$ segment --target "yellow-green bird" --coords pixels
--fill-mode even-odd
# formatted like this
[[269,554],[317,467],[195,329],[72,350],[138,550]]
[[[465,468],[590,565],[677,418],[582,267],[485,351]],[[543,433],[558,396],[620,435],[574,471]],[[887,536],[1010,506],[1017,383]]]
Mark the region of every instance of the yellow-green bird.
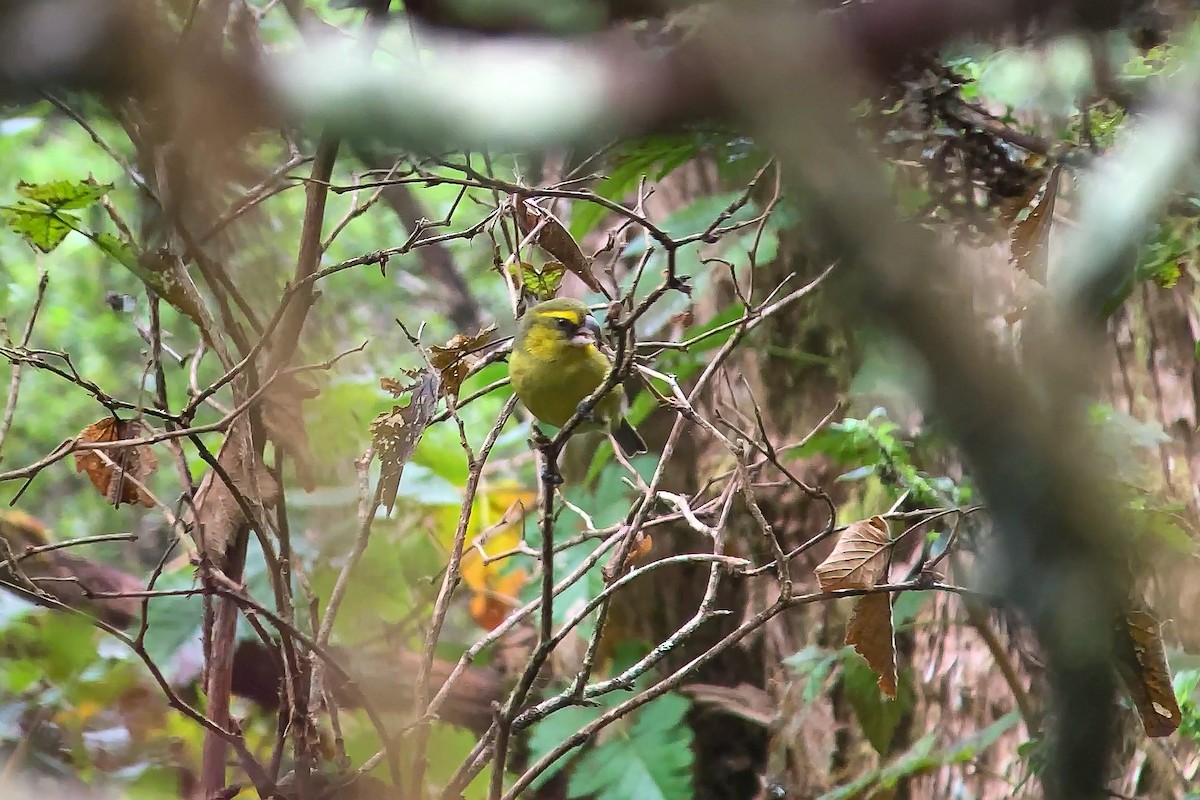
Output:
[[[559,298],[542,302],[529,309],[520,319],[509,361],[511,381],[517,397],[539,421],[558,427],[562,426],[573,416],[581,402],[600,386],[611,368],[611,362],[597,346],[601,338],[600,327],[583,302],[574,299]],[[646,451],[646,444],[625,417],[625,398],[619,385],[598,401],[592,413],[592,420],[579,425],[581,429],[596,429],[598,423],[607,428],[625,454],[632,455]]]

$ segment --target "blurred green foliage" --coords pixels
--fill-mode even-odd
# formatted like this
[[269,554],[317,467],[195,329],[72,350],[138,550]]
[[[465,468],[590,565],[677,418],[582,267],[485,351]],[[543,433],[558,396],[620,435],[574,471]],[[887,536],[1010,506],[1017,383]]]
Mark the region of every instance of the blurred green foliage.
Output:
[[[128,176],[80,128],[40,103],[12,110],[0,121],[0,206],[8,229],[0,233],[0,315],[15,338],[32,308],[41,271],[50,281],[30,346],[69,354],[80,375],[125,402],[149,404],[155,389],[147,364],[147,274],[99,202],[103,196],[136,231],[153,222]],[[157,798],[177,791],[179,764],[196,762],[203,731],[168,706],[133,654],[77,616],[48,613],[0,594],[0,753],[22,746],[39,769],[117,784],[129,798]],[[322,394],[304,408],[319,459],[340,477],[310,493],[286,493],[295,557],[314,596],[328,598],[359,525],[352,463],[366,445],[368,422],[394,403],[378,380],[422,363],[393,320],[423,323],[422,344],[441,343],[457,332],[440,311],[441,286],[426,273],[419,252],[376,266],[347,270],[320,284],[319,321],[304,339],[306,355],[318,361],[366,341],[370,345],[317,377]],[[611,151],[597,193],[621,201],[701,156],[715,160],[720,181],[656,223],[673,237],[698,237],[675,253],[679,271],[700,297],[715,275],[771,262],[802,215],[786,200],[772,206],[771,192],[742,190],[767,159],[753,142],[713,130],[625,142]],[[358,567],[341,612],[355,623],[335,632],[337,644],[365,647],[383,640],[419,646],[425,632],[412,621],[428,615],[470,471],[453,421],[427,429],[403,475],[395,514],[378,518],[367,557]],[[569,766],[568,797],[610,800],[684,800],[693,796],[693,733],[686,720],[691,701],[670,692],[558,761],[539,784]],[[969,477],[948,474],[936,424],[909,431],[883,406],[832,424],[804,445],[782,453],[789,461],[821,455],[839,466],[841,483],[879,488],[888,503],[905,493],[920,506],[963,507],[977,500]],[[1055,136],[1076,145],[1110,146],[1126,116],[1107,104],[1080,118],[1081,98],[1091,91],[1078,42],[1065,42],[1042,55],[1022,50],[971,53],[951,63],[966,80],[962,97],[1002,104],[1008,113],[1043,112],[1059,123]],[[90,554],[144,575],[167,543],[159,513],[135,507],[111,508],[65,460],[42,472],[22,494],[18,506],[48,523],[62,539],[130,529],[143,534],[133,556],[122,544],[95,545]],[[913,672],[902,669],[898,700],[882,699],[870,669],[853,650],[811,647],[787,661],[811,703],[840,681],[867,739],[880,754],[889,753],[899,720],[914,704]],[[27,368],[0,470],[32,462],[107,413],[104,407],[54,373]],[[298,185],[267,200],[231,239],[227,267],[270,310],[294,264],[304,200]],[[1165,431],[1099,406],[1092,415],[1130,489],[1128,508],[1150,534],[1178,550],[1193,552],[1195,538],[1175,508],[1144,489],[1139,463],[1165,439]],[[672,329],[690,346],[661,352],[654,367],[683,383],[696,376],[729,338],[744,309],[732,300],[704,318],[689,319],[690,298],[674,292],[640,322],[646,333]],[[186,684],[195,673],[203,603],[195,596],[171,596],[149,602],[146,650],[168,679]],[[586,532],[584,514],[597,528],[619,524],[636,495],[603,442],[592,457],[587,480],[564,491],[576,510],[563,510],[554,534],[561,541]],[[930,733],[881,768],[825,795],[828,800],[888,789],[904,776],[973,759],[1016,723],[1010,713],[961,743],[941,744]],[[495,523],[513,496],[530,496],[537,483],[522,416],[503,429],[472,512],[473,533]],[[1148,280],[1167,288],[1194,265],[1200,242],[1193,217],[1164,220],[1144,249],[1129,288]],[[492,243],[483,236],[444,243],[485,315],[511,333],[508,293],[495,273]],[[409,233],[391,210],[381,205],[351,219],[321,258],[324,266],[403,243]],[[491,191],[412,184],[427,219],[443,219],[455,208],[454,228],[464,228],[489,214]],[[861,403],[881,391],[920,393],[919,376],[890,352],[875,352],[848,390]],[[612,692],[593,707],[570,706],[537,723],[527,744],[534,759],[626,698]],[[445,783],[475,742],[470,733],[437,724],[431,744],[430,782]],[[505,386],[458,410],[464,438],[477,450],[511,392]],[[481,634],[471,610],[461,602],[452,607],[439,655],[455,658]],[[560,624],[603,589],[602,560],[555,602],[555,622]],[[343,714],[347,753],[356,765],[379,749],[376,733],[360,711]],[[1200,742],[1199,671],[1181,671],[1174,677],[1187,735]],[[200,342],[188,316],[162,304],[165,345],[187,357]],[[635,296],[644,297],[666,266],[667,254],[643,234],[623,254],[648,260]],[[599,246],[606,216],[601,206],[579,203],[567,221],[572,234]],[[1166,69],[1167,49],[1136,56],[1114,43],[1124,77],[1150,77]],[[471,155],[471,167],[517,181],[529,166],[522,157]],[[367,189],[330,195],[326,232],[372,194]],[[176,409],[185,403],[189,364],[165,362],[168,397]],[[270,747],[274,720],[246,706],[247,731],[253,746]],[[157,582],[158,590],[193,588],[193,566],[177,558]],[[895,599],[896,626],[912,625],[929,593],[907,592]],[[271,598],[266,564],[252,554],[244,577],[254,597]],[[94,129],[126,161],[134,156],[120,127],[98,116]],[[587,543],[556,555],[556,575],[577,568],[598,544]],[[171,503],[180,493],[174,470],[160,467],[150,485]],[[630,419],[643,423],[659,404],[644,388],[634,397]],[[467,380],[463,397],[507,374],[498,363]],[[345,158],[335,173],[335,185],[349,185],[362,168]],[[520,527],[524,543],[536,548],[541,534],[534,514]],[[268,41],[285,38],[286,27],[269,15],[260,30]],[[196,378],[204,386],[221,373],[209,357]],[[516,554],[505,569],[536,570],[535,558]],[[284,146],[267,141],[258,155],[281,162]],[[571,634],[585,643],[594,633],[594,614]],[[645,654],[651,643],[623,642],[625,657]],[[484,796],[487,770],[467,790],[469,800]],[[0,483],[0,503],[11,502],[22,485]],[[648,455],[633,462],[645,480],[657,461]],[[715,221],[738,230],[705,243]],[[188,445],[186,462],[197,476],[206,465]],[[931,533],[933,553],[946,546],[946,530]],[[919,189],[902,187],[912,205],[928,196]],[[517,599],[532,600],[540,588],[530,583]],[[219,412],[205,408],[196,421],[214,422]],[[763,229],[748,223],[773,209]],[[205,438],[214,453],[221,438]]]

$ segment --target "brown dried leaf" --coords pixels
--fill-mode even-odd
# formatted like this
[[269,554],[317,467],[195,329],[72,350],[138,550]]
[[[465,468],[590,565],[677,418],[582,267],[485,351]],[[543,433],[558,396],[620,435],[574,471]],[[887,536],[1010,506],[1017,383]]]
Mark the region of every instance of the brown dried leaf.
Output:
[[417,382],[410,387],[411,396],[406,406],[394,406],[391,411],[378,415],[370,425],[373,442],[381,463],[381,502],[390,513],[394,506],[403,469],[416,447],[425,429],[434,415],[441,392],[442,376],[438,371],[425,370],[418,374]]
[[691,304],[679,313],[672,316],[669,321],[669,325],[673,326],[677,326],[684,329],[691,327],[695,322],[695,307]]
[[314,462],[305,425],[303,409],[303,402],[314,398],[320,393],[317,388],[303,381],[294,374],[283,374],[276,378],[263,397],[263,421],[272,442],[292,459],[298,479],[305,490],[309,492],[316,490],[316,479],[314,473]]
[[493,324],[480,329],[475,335],[457,334],[442,346],[430,346],[430,364],[440,372],[441,391],[443,395],[453,394],[457,396],[463,382],[479,359],[477,352],[488,344],[496,329]]
[[1117,669],[1138,711],[1147,735],[1151,737],[1162,737],[1173,733],[1181,723],[1182,715],[1174,694],[1172,680],[1159,630],[1159,621],[1148,609],[1135,609],[1127,613],[1124,624],[1117,627]]
[[854,647],[876,674],[879,687],[891,700],[896,698],[897,676],[891,596],[888,592],[862,596],[857,602],[847,630],[845,643]]
[[[90,450],[76,452],[74,456],[77,472],[85,472],[99,493],[117,508],[123,503],[129,504],[139,503],[146,507],[154,507],[154,500],[127,477],[142,482],[157,468],[157,459],[148,446],[127,446],[102,451]],[[147,430],[141,420],[123,420],[113,417],[106,417],[83,429],[78,436],[79,441],[85,443],[103,443],[139,438]]]
[[842,534],[831,553],[815,570],[822,591],[873,588],[886,571],[886,549],[890,543],[888,525],[881,517],[876,516],[869,519],[852,523]]
[[[1035,186],[1027,204],[1019,210],[1010,230],[1010,247],[1016,267],[1040,283],[1045,283],[1049,248],[1049,241],[1054,209],[1059,190],[1062,167],[1057,165],[1052,168],[1043,188]],[[1028,214],[1021,217],[1027,208]]]
[[640,562],[648,556],[653,547],[654,543],[651,535],[643,531],[639,531],[626,559],[627,566],[633,566]]
[[[392,395],[393,397],[398,398],[413,390],[417,384],[415,383],[403,383],[397,379],[389,377],[380,378],[380,386],[382,390]],[[420,373],[416,370],[402,370],[410,378],[416,378]]]
[[570,271],[582,280],[587,287],[597,292],[605,292],[592,272],[590,262],[560,220],[550,212],[540,208],[531,201],[519,195],[514,201],[515,215],[522,234],[529,235],[539,224],[544,222],[534,240],[540,247],[559,261]]
[[[211,470],[204,476],[195,498],[195,517],[189,520],[194,526],[194,537],[199,551],[220,564],[228,545],[242,527],[249,524],[234,492],[216,470]],[[234,488],[256,515],[276,504],[279,494],[279,487],[272,474],[260,460],[252,444],[244,415],[233,422],[217,456],[217,461],[231,480]]]

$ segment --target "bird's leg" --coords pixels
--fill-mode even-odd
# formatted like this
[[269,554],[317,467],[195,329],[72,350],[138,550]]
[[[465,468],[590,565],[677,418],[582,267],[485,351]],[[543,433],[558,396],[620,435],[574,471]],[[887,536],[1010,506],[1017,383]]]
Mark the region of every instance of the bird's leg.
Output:
[[559,486],[564,483],[564,479],[558,470],[557,464],[552,461],[544,461],[540,477],[543,483],[554,486]]
[[532,425],[531,432],[530,443],[534,448],[544,452],[551,444],[551,439],[544,434],[536,425]]
[[541,448],[542,460],[542,464],[540,477],[543,482],[550,486],[558,486],[564,484],[564,479],[559,470],[557,463],[557,453],[550,447]]
[[554,447],[553,443],[536,425],[532,427],[531,444],[540,452],[542,463],[540,477],[543,482],[552,486],[561,485],[564,481],[557,464],[558,448]]
[[600,425],[600,421],[597,416],[595,407],[587,408],[586,399],[577,404],[576,413],[580,415],[583,422]]

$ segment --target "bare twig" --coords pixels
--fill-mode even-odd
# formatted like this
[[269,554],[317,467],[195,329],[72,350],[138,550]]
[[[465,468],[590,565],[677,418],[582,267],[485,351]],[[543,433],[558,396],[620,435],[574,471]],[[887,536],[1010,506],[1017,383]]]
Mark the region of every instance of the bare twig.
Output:
[[[11,366],[11,375],[8,395],[2,418],[0,418],[0,463],[3,459],[2,452],[4,443],[12,423],[20,388],[22,361],[14,360]],[[27,347],[48,285],[48,273],[43,271],[38,282],[34,303],[21,338],[19,347],[23,349]],[[9,347],[13,342],[9,341]]]

